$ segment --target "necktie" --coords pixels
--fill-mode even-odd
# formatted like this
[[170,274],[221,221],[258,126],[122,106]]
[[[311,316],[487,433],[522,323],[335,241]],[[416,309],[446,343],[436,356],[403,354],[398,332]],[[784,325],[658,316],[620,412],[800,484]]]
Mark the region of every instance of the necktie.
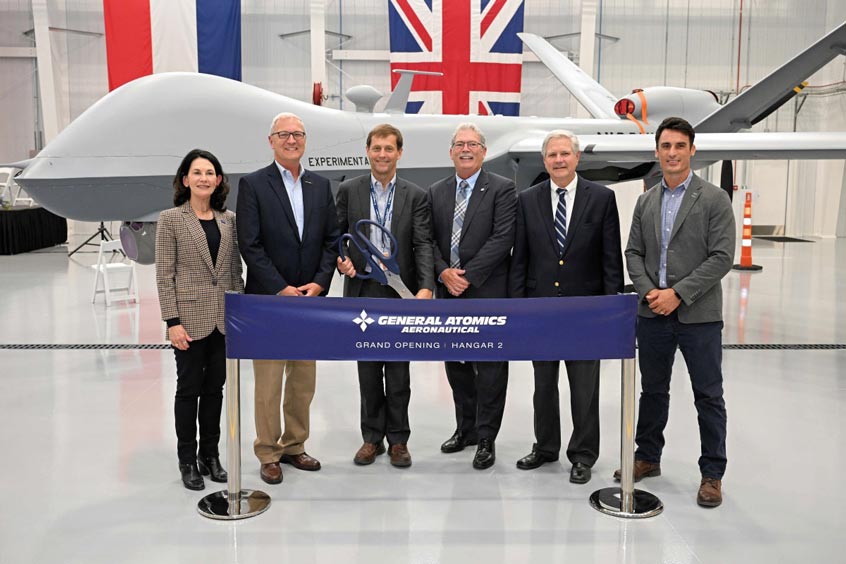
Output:
[[460,268],[459,246],[464,219],[467,206],[467,193],[469,185],[466,180],[462,180],[459,184],[456,196],[453,226],[451,235],[450,264],[450,268]]
[[566,203],[565,198],[567,191],[566,189],[558,188],[556,189],[559,199],[555,215],[555,226],[556,236],[559,248],[559,253],[563,253],[566,236]]

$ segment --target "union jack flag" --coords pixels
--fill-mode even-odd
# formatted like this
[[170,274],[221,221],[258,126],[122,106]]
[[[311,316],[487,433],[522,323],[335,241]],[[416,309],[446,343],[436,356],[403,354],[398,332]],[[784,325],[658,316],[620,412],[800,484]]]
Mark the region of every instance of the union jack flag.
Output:
[[[516,35],[523,30],[524,0],[388,0],[391,56],[391,70],[400,69],[442,72],[443,76],[415,75],[407,109],[409,113],[476,114],[483,115],[519,115],[522,62],[522,42]],[[392,89],[400,76],[392,72]]]

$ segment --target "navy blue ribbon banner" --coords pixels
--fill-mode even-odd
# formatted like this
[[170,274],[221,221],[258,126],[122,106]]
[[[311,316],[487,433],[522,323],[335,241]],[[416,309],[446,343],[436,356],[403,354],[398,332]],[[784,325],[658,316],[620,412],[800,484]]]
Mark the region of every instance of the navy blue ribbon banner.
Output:
[[338,360],[449,360],[472,361],[517,360],[583,360],[635,358],[636,295],[561,298],[432,300],[355,298],[311,298],[226,294],[226,357],[233,359]]

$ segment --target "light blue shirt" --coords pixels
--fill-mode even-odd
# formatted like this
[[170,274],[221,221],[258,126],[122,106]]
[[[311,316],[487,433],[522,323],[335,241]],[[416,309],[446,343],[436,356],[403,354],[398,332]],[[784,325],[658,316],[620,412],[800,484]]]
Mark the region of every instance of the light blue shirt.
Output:
[[662,177],[661,183],[662,189],[661,212],[661,247],[659,269],[659,285],[662,289],[667,288],[667,265],[668,247],[673,229],[675,220],[678,214],[683,198],[692,179],[693,174],[691,170],[683,183],[671,190]]
[[303,171],[302,165],[300,166],[297,179],[295,182],[292,173],[278,163],[274,161],[281,174],[286,191],[293,210],[300,238],[302,240],[304,221],[304,210],[302,186],[301,182]]
[[[391,194],[396,182],[396,175],[391,179],[385,187],[371,174],[371,194],[375,194],[375,201],[379,207],[377,211],[373,206],[374,198],[370,197],[370,219],[378,223],[380,216],[383,222],[382,224],[389,232],[391,229],[395,193],[391,198]],[[378,229],[371,229],[370,234],[370,239],[372,243],[384,253],[390,253],[390,242]],[[388,208],[389,199],[392,207]]]
[[481,167],[479,170],[467,179],[463,179],[457,175],[455,176],[456,182],[456,197],[458,194],[460,189],[459,186],[462,180],[466,180],[468,184],[467,194],[466,196],[469,204],[470,195],[471,196],[476,183],[481,172]]
[[[481,168],[477,171],[467,179],[463,179],[456,175],[455,174],[456,186],[456,201],[460,190],[460,183],[465,180],[468,184],[466,199],[469,206],[469,200],[476,183],[481,172]],[[442,283],[443,281],[440,275],[438,277],[438,281]]]

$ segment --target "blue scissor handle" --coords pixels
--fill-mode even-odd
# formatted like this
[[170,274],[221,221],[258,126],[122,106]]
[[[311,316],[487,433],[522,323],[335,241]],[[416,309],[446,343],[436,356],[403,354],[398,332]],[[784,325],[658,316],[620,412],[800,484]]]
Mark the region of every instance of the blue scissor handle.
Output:
[[[338,239],[339,254],[342,260],[346,260],[347,256],[344,250],[344,241],[349,240],[364,256],[370,266],[371,270],[369,274],[365,272],[357,272],[356,276],[362,279],[374,279],[386,286],[388,281],[381,264],[394,273],[399,274],[399,266],[395,259],[397,250],[397,241],[390,231],[377,222],[367,219],[358,220],[351,232],[343,235]],[[371,225],[375,228],[381,230],[388,239],[390,251],[388,255],[384,256],[380,249],[376,247],[365,233],[365,225]]]

